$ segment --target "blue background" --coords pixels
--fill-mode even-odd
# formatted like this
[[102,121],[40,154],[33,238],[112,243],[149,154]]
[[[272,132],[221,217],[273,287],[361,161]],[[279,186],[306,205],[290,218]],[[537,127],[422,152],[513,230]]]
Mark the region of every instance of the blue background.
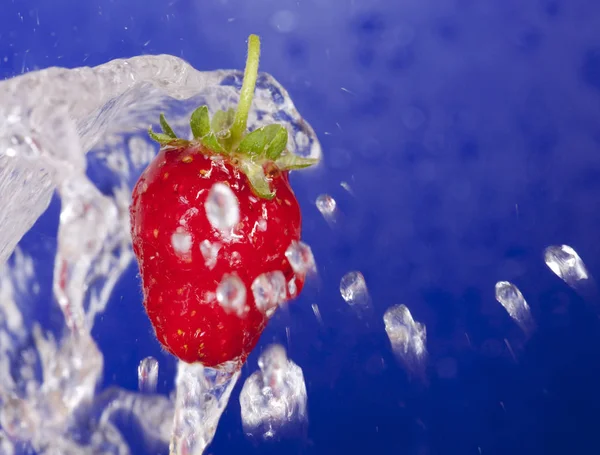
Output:
[[[237,385],[210,452],[216,454],[231,453],[526,454],[598,453],[600,398],[600,337],[597,295],[582,299],[549,271],[541,258],[545,246],[566,243],[578,250],[593,276],[599,268],[600,123],[600,5],[590,0],[223,0],[3,1],[0,17],[0,76],[4,78],[44,67],[96,65],[115,58],[164,53],[181,56],[198,69],[242,68],[247,34],[256,32],[263,37],[262,70],[271,73],[286,87],[299,110],[315,129],[324,148],[324,167],[316,172],[293,175],[292,182],[304,210],[304,240],[311,245],[319,265],[320,284],[309,287],[288,312],[280,312],[262,338],[261,347],[275,340],[288,346],[289,356],[303,368],[309,395],[310,426],[306,438],[275,444],[253,444],[242,435]],[[161,353],[142,310],[134,265],[115,289],[115,298],[94,333],[106,357],[105,386],[137,387],[136,364],[150,354],[161,359],[159,391],[166,393],[172,386],[175,363]],[[392,356],[381,318],[387,306],[404,303],[428,329],[428,382],[410,381]],[[494,284],[501,279],[516,283],[531,306],[539,330],[528,342],[494,298]],[[373,300],[374,314],[359,321],[339,296],[339,279],[349,270],[363,271]],[[332,230],[313,205],[317,194],[328,192],[336,198],[342,214]],[[41,235],[53,237],[57,203],[25,239],[33,245]],[[320,326],[309,307],[317,302],[325,325]],[[256,352],[241,377],[256,369]],[[342,181],[350,183],[354,196],[339,186]],[[285,327],[290,326],[289,347]]]

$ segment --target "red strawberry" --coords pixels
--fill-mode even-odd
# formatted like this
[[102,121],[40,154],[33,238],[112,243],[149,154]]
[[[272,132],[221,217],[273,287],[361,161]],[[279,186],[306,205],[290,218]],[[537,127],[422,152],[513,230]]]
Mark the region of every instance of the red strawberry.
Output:
[[130,210],[133,246],[139,265],[144,291],[144,304],[159,341],[169,352],[187,363],[199,362],[212,367],[231,361],[243,363],[256,344],[270,317],[278,305],[299,294],[312,259],[310,249],[301,242],[301,211],[288,181],[288,171],[314,165],[316,160],[300,158],[286,151],[287,131],[282,125],[270,125],[246,134],[246,124],[257,75],[260,41],[253,34],[249,39],[247,63],[237,111],[217,112],[210,122],[207,106],[200,107],[192,115],[190,123],[194,139],[190,141],[179,139],[161,115],[162,134],[149,133],[161,146],[161,150],[139,179],[133,191],[133,200]]

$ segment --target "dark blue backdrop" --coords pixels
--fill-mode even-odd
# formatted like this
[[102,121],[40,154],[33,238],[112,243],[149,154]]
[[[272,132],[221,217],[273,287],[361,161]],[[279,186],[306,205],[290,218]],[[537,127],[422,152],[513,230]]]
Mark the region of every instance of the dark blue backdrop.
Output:
[[[582,300],[544,266],[541,251],[550,244],[568,243],[579,252],[593,275],[600,270],[597,236],[600,220],[600,3],[589,0],[174,0],[3,0],[0,18],[0,77],[55,65],[70,67],[99,64],[115,58],[164,52],[183,57],[200,70],[242,67],[248,33],[263,36],[262,70],[272,73],[289,91],[302,115],[313,125],[323,144],[325,167],[319,172],[293,176],[293,184],[304,210],[304,235],[319,263],[321,289],[308,289],[287,313],[281,313],[265,333],[261,345],[277,340],[287,346],[292,359],[303,367],[309,394],[310,427],[307,441],[285,445],[251,445],[242,434],[236,388],[210,453],[284,453],[473,454],[532,454],[597,453],[600,449],[600,334],[596,298]],[[104,384],[136,389],[136,363],[151,354],[161,358],[160,391],[170,389],[175,365],[160,353],[139,302],[134,266],[117,286],[113,302],[95,332],[107,361]],[[427,324],[429,357],[428,384],[411,383],[392,357],[381,317],[388,305],[406,303],[417,320]],[[540,329],[528,344],[493,295],[497,280],[511,280],[524,292]],[[339,279],[350,269],[364,272],[376,310],[371,320],[358,321],[338,294]],[[343,216],[332,231],[313,205],[316,195],[326,192],[336,197]],[[48,215],[34,229],[50,233],[55,217]],[[317,302],[325,324],[321,328],[309,307]],[[350,183],[354,197],[339,186],[342,181]],[[254,354],[244,374],[257,368]],[[290,326],[289,347],[284,327]]]

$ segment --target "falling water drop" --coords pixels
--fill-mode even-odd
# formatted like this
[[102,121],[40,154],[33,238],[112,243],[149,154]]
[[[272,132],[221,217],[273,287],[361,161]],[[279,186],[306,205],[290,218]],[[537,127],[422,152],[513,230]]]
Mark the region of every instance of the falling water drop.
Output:
[[138,384],[140,392],[149,393],[155,393],[157,385],[159,366],[158,360],[150,356],[140,361],[138,368]]
[[316,267],[314,257],[311,248],[305,243],[298,241],[293,241],[287,249],[285,255],[294,271],[299,274],[303,275],[316,272]]
[[358,271],[352,271],[345,274],[340,281],[340,293],[343,299],[352,307],[364,307],[369,306],[370,298],[365,279],[362,273]]
[[250,375],[243,385],[240,395],[241,416],[244,429],[247,436],[268,439],[278,438],[283,433],[289,433],[302,428],[307,421],[307,392],[302,369],[292,361],[288,359],[285,348],[280,345],[270,345],[265,350],[258,359],[259,370]]
[[534,323],[531,314],[530,308],[519,289],[512,283],[505,281],[496,282],[495,289],[495,295],[496,299],[506,310],[510,316],[521,328],[526,334],[530,334],[534,327]]
[[396,305],[387,309],[384,315],[384,319],[385,329],[391,344],[392,349],[397,357],[409,372],[416,375],[423,375],[427,358],[426,341],[426,327],[422,324],[414,320],[408,308],[404,305]]
[[544,252],[544,259],[547,266],[559,277],[572,287],[577,287],[580,281],[588,280],[589,276],[586,268],[582,260],[576,251],[571,247],[567,245],[555,246],[548,246]]
[[337,204],[334,198],[327,194],[322,194],[317,197],[315,204],[317,208],[322,215],[328,223],[333,223],[336,221],[337,209]]

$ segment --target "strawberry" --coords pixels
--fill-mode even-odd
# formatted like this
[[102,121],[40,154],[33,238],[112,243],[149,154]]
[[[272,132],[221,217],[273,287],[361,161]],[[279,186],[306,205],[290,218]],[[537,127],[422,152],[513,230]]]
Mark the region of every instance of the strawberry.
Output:
[[145,170],[134,187],[130,209],[131,231],[134,252],[138,261],[144,294],[144,305],[158,340],[166,350],[185,362],[201,362],[204,366],[215,367],[231,361],[241,365],[255,346],[270,317],[280,304],[296,296],[301,290],[312,263],[312,252],[301,240],[301,211],[288,179],[289,171],[315,165],[317,160],[298,157],[286,150],[288,135],[285,126],[274,124],[246,133],[246,125],[256,83],[260,46],[259,38],[251,34],[248,44],[248,57],[237,110],[219,111],[210,120],[207,106],[202,106],[192,113],[190,124],[194,139],[188,141],[177,137],[162,114],[160,120],[163,133],[148,132],[161,146],[159,153]]

